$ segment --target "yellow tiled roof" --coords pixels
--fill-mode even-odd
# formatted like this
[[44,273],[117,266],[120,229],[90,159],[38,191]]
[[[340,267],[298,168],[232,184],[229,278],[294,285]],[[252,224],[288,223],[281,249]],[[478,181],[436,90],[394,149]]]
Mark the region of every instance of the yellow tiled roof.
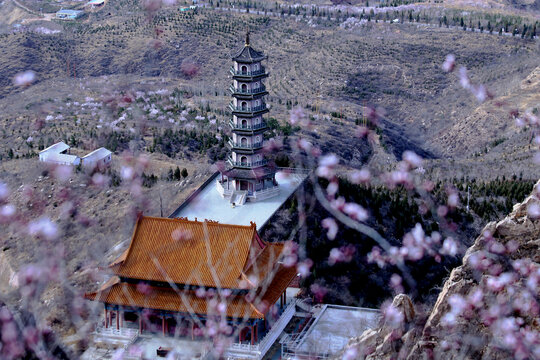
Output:
[[[138,288],[137,284],[121,282],[118,277],[113,277],[97,292],[84,295],[89,299],[115,305],[144,308],[201,315],[220,315],[208,299],[197,297],[193,290],[175,290],[169,287],[155,287],[147,286]],[[258,319],[263,318],[272,305],[276,302],[296,275],[296,267],[288,268],[280,265],[268,285],[258,290],[255,295],[253,301],[248,301],[245,295],[230,296],[225,300],[226,308],[224,315],[231,318]]]
[[223,288],[239,288],[242,272],[266,245],[258,237],[254,223],[250,226],[230,225],[206,221],[202,222],[177,219],[146,217],[141,217],[137,222],[129,249],[111,265],[114,272],[121,277],[150,281],[171,282],[171,283]]

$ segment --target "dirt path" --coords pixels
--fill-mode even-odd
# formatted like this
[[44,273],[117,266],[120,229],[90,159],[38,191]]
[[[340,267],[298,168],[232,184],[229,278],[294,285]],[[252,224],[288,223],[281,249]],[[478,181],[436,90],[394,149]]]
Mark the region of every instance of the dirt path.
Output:
[[17,0],[13,0],[14,4],[18,7],[32,14],[37,15],[39,15],[36,12],[30,9],[24,5],[22,4]]

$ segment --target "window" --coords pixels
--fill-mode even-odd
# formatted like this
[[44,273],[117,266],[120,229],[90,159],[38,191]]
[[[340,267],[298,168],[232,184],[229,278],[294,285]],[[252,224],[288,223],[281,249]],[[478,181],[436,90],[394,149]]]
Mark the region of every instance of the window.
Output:
[[241,67],[241,70],[242,74],[247,74],[247,65],[246,67],[245,65]]

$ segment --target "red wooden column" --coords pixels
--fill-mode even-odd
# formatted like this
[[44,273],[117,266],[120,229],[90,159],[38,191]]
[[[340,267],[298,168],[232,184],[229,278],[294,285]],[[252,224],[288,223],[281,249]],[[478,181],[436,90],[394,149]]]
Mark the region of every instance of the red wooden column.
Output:
[[239,335],[238,333],[239,339],[239,343],[243,342],[242,341],[241,334],[242,336],[242,329],[239,329]]
[[116,327],[118,331],[120,327],[119,321],[120,322],[119,312],[120,311],[116,310]]
[[139,334],[142,334],[143,330],[142,315],[142,313],[139,313]]
[[191,337],[193,341],[194,339],[194,326],[195,324],[193,320],[191,320]]
[[162,329],[163,335],[164,337],[166,332],[165,325],[165,318],[166,317],[162,316]]
[[251,332],[250,330],[251,336],[251,345],[254,345],[254,339],[255,341],[254,332],[254,327],[252,324],[250,327]]
[[107,310],[105,307],[104,312],[105,324],[105,328],[108,328],[108,315]]
[[255,331],[255,342],[259,341],[258,340],[258,325],[257,323],[254,327]]

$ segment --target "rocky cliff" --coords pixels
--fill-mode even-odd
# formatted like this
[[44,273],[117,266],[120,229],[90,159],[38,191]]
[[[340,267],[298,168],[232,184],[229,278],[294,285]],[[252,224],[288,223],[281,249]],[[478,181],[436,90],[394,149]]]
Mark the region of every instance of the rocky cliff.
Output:
[[344,352],[339,355],[340,359],[489,359],[540,359],[540,324],[539,320],[540,246],[540,182],[537,182],[532,194],[522,203],[515,205],[512,212],[502,221],[489,223],[465,254],[462,265],[454,269],[445,283],[433,308],[423,316],[421,312],[415,312],[412,304],[406,295],[397,295],[380,328],[367,331],[358,338],[353,338]]

